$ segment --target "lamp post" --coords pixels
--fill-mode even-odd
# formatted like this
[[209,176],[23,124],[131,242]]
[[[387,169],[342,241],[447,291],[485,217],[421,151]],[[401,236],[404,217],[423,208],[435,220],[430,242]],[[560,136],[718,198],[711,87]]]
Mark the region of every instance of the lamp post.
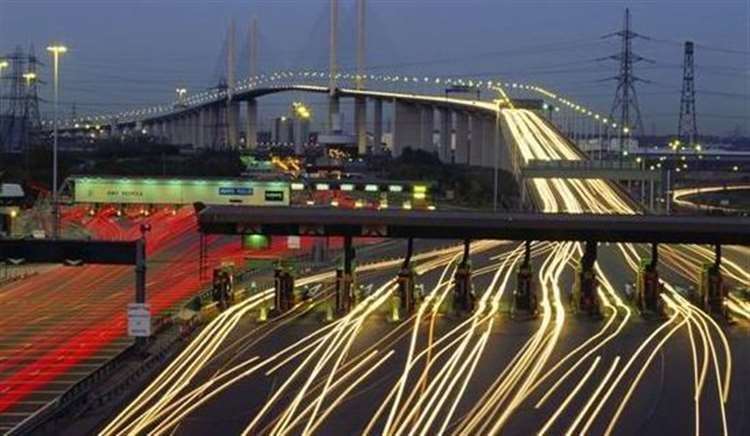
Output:
[[56,239],[59,237],[59,216],[58,193],[57,184],[58,186],[58,126],[59,122],[58,117],[59,93],[59,59],[61,55],[67,52],[67,47],[60,44],[54,44],[46,48],[53,58],[54,94],[54,107],[53,112],[54,116],[53,133],[53,181],[52,185],[53,193],[53,238]]
[[22,75],[22,76],[26,81],[27,88],[31,86],[33,82],[37,77],[36,73],[32,72],[27,72]]
[[499,176],[498,173],[499,169],[498,168],[499,150],[500,120],[500,116],[501,112],[500,105],[500,99],[498,99],[497,104],[495,121],[494,144],[494,157],[493,186],[494,184],[493,193],[493,211],[497,213],[498,201]]

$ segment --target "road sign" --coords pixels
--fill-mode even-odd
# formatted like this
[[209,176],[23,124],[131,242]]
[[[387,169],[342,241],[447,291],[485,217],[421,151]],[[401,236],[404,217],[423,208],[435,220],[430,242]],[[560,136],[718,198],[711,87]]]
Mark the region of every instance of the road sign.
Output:
[[132,303],[127,306],[128,322],[128,335],[132,337],[149,337],[151,334],[151,323],[150,304],[146,303]]
[[300,249],[301,247],[301,240],[300,236],[292,235],[291,235],[287,237],[287,243],[288,249]]

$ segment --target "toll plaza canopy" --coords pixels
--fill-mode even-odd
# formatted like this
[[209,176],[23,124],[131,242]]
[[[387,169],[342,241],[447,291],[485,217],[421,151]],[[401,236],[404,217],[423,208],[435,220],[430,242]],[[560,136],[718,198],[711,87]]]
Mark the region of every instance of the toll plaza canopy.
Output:
[[243,178],[217,178],[137,177],[98,176],[72,176],[67,179],[66,185],[72,192],[72,199],[74,203],[97,204],[144,204],[187,205],[199,202],[210,205],[288,206],[290,201],[289,183],[282,181],[260,181]]
[[722,244],[750,245],[750,218],[744,217],[566,214],[463,212],[444,211],[368,210],[355,209],[286,207],[234,207],[212,206],[201,211],[198,218],[200,230],[205,233],[228,234],[302,235],[319,236],[360,236],[465,239],[497,239],[543,241],[589,241],[612,242]]

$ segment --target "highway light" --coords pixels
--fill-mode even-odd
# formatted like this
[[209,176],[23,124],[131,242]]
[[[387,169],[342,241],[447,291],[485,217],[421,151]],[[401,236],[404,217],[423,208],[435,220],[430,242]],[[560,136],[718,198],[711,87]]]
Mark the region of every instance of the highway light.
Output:
[[59,59],[61,55],[67,52],[67,47],[59,43],[55,43],[47,47],[53,58],[54,101],[53,112],[54,119],[53,136],[53,194],[53,238],[57,239],[59,230],[59,215],[58,192],[58,127],[59,123],[58,118],[59,96]]
[[26,72],[28,73],[24,73],[22,76],[26,81],[27,86],[30,86],[33,81],[37,79],[37,77],[36,73],[32,72]]

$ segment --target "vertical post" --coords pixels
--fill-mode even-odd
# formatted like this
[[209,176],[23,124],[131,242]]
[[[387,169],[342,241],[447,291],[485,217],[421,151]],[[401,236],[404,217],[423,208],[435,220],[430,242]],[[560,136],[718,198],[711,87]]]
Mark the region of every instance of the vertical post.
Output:
[[671,170],[667,168],[666,173],[666,194],[665,192],[666,200],[666,215],[670,215],[671,213],[672,193]]
[[714,249],[715,255],[714,264],[714,268],[717,273],[720,271],[721,264],[722,258],[722,254],[721,245],[719,244],[715,244]]
[[365,96],[357,96],[355,99],[355,129],[358,154],[361,156],[367,153],[367,126],[366,122],[367,120],[367,101]]
[[407,250],[402,267],[403,268],[408,268],[410,263],[411,258],[413,253],[413,239],[414,238],[410,237],[407,240]]
[[531,241],[527,239],[524,243],[524,257],[523,266],[527,268],[530,263],[531,255]]
[[463,265],[467,265],[469,260],[470,250],[470,239],[466,239],[464,240],[463,251],[463,256],[462,263]]
[[[145,235],[148,230],[150,230],[150,225],[141,225],[141,237],[136,242],[135,291],[135,303],[146,304],[146,240]],[[143,346],[146,342],[146,337],[136,337],[136,346]]]
[[245,130],[246,134],[246,147],[253,149],[257,148],[257,120],[258,114],[257,101],[254,99],[249,99],[246,104],[246,126]]
[[330,0],[330,12],[329,57],[329,92],[332,98],[335,94],[336,85],[337,63],[336,55],[337,43],[338,10],[338,0]]
[[446,108],[439,108],[440,124],[440,132],[439,157],[441,162],[450,162],[451,152],[452,120],[452,112]]
[[365,0],[357,0],[357,70],[356,89],[364,89],[365,73]]
[[54,107],[53,112],[54,116],[53,131],[53,191],[53,238],[56,239],[59,237],[59,215],[58,192],[58,129],[59,83],[59,50],[54,48],[53,53],[54,93]]
[[353,252],[352,241],[352,236],[344,236],[344,271],[347,275],[347,276],[351,275],[352,271]]
[[469,163],[468,129],[469,120],[468,115],[464,112],[455,112],[454,117],[455,115],[455,164],[468,165]]
[[249,44],[251,53],[250,54],[250,65],[249,72],[250,80],[254,81],[258,73],[258,65],[257,61],[258,55],[258,34],[257,36],[258,26],[257,17],[254,16],[252,20],[250,32],[249,36],[250,38]]
[[135,301],[137,303],[146,303],[146,254],[145,249],[146,245],[145,234],[136,241],[136,278]]
[[493,211],[497,213],[498,207],[499,183],[499,159],[500,137],[501,134],[500,129],[500,108],[498,102],[498,108],[496,109],[495,120],[494,144],[493,145],[494,149],[493,162]]
[[227,63],[227,93],[226,116],[226,127],[227,125],[226,142],[227,148],[234,147],[238,144],[237,135],[237,129],[236,106],[233,101],[236,78],[235,75],[235,22],[231,19],[229,27]]
[[383,101],[379,98],[374,100],[374,104],[373,109],[374,110],[373,119],[374,126],[373,127],[373,150],[377,152],[381,151],[382,142],[383,122]]

